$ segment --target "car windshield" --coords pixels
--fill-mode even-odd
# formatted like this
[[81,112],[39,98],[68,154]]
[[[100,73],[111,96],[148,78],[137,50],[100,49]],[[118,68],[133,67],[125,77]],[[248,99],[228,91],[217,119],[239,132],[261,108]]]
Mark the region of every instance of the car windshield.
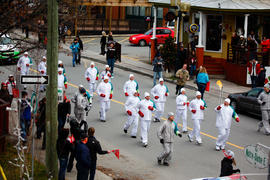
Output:
[[259,89],[253,88],[255,89],[250,90],[247,95],[253,97],[257,97],[262,90],[263,89]]
[[8,37],[0,37],[0,44],[2,45],[13,44],[12,40]]
[[147,35],[150,35],[152,33],[152,29],[149,30],[143,34]]

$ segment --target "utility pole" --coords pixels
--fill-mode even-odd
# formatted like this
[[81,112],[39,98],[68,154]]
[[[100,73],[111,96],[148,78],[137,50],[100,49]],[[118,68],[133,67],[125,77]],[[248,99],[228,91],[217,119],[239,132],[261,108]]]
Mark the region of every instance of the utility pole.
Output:
[[49,78],[49,82],[46,93],[47,100],[46,109],[46,162],[47,172],[49,176],[48,178],[54,180],[58,180],[58,159],[56,150],[57,132],[57,115],[58,111],[57,110],[58,106],[57,93],[57,80],[58,50],[58,0],[47,0],[48,8],[48,26],[47,35],[48,39],[47,46],[47,63],[48,69],[47,67]]

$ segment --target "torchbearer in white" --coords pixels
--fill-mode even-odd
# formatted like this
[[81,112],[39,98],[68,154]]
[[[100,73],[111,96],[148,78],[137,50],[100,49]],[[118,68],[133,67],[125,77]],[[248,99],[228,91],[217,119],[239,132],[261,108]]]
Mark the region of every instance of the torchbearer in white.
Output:
[[132,92],[131,90],[129,97],[126,102],[125,104],[125,108],[128,115],[128,119],[125,124],[124,127],[124,131],[126,134],[128,129],[132,124],[133,126],[133,127],[131,131],[131,136],[132,138],[136,138],[138,126],[138,122],[139,118],[137,106],[140,101],[140,98],[138,96],[138,92],[134,90]]
[[141,125],[141,139],[144,147],[147,147],[148,143],[148,133],[150,128],[152,116],[152,113],[156,107],[155,108],[155,103],[151,100],[150,99],[150,94],[147,92],[146,91],[144,95],[145,99],[139,102],[137,106],[139,115],[140,115]]
[[234,110],[229,104],[230,104],[230,99],[228,98],[226,98],[223,104],[220,105],[215,108],[215,112],[217,113],[216,122],[216,126],[218,129],[219,133],[218,138],[216,142],[216,149],[217,151],[225,149],[226,142],[228,139],[230,134],[230,130],[232,118],[233,118],[237,121],[235,122],[239,122],[240,120],[238,116]]
[[98,81],[99,77],[99,72],[97,68],[97,66],[96,68],[94,62],[91,62],[91,64],[89,68],[85,71],[85,77],[89,85],[89,93],[92,98],[93,96],[94,91],[95,93],[96,87],[96,82]]
[[183,121],[183,126],[182,131],[183,133],[187,133],[188,132],[187,127],[187,107],[189,106],[189,102],[186,95],[185,96],[186,90],[183,88],[181,88],[181,94],[177,96],[176,101],[176,113],[175,122],[178,124],[180,120],[181,117]]
[[188,134],[189,141],[192,142],[193,142],[193,138],[195,135],[196,141],[196,142],[198,145],[202,144],[202,140],[200,134],[200,126],[201,122],[204,118],[204,111],[207,106],[206,105],[205,101],[201,99],[201,94],[198,90],[196,93],[196,98],[191,101],[189,107],[190,110],[192,114],[193,126],[193,130],[192,132]]
[[19,58],[21,59],[18,60],[17,67],[19,72],[20,70],[20,74],[23,75],[27,75],[29,74],[30,66],[31,64],[32,66],[32,62],[28,55],[28,52],[25,52],[23,56]]
[[109,82],[111,82],[111,79],[112,75],[111,74],[109,65],[105,65],[105,70],[101,72],[101,79],[104,80],[104,78],[106,75],[109,79]]
[[100,112],[99,110],[100,115],[100,119],[102,122],[106,122],[106,113],[110,108],[110,102],[112,98],[113,92],[113,86],[111,82],[109,82],[109,78],[108,76],[104,76],[104,80],[101,82],[100,83],[97,88],[97,94],[99,95],[100,107]]
[[155,106],[156,104],[156,109],[154,119],[155,117],[154,122],[160,122],[160,120],[164,112],[165,102],[166,102],[166,98],[169,94],[168,88],[167,87],[164,83],[163,77],[159,79],[159,84],[156,85],[151,89],[151,93],[154,98]]
[[[41,76],[45,76],[47,72],[47,66],[46,59],[47,61],[46,56],[43,56],[42,60],[39,64],[38,67],[38,71],[39,71]],[[44,85],[40,85],[40,91],[42,92],[46,90],[46,86]]]
[[67,80],[65,75],[64,77],[63,70],[62,68],[58,68],[58,88],[62,88],[63,90],[63,88],[67,89]]
[[138,83],[135,79],[134,75],[132,74],[129,75],[129,80],[125,82],[123,89],[124,93],[127,98],[128,101],[129,97],[132,97],[133,96],[132,92],[135,91],[139,93],[139,89],[138,91],[139,88]]

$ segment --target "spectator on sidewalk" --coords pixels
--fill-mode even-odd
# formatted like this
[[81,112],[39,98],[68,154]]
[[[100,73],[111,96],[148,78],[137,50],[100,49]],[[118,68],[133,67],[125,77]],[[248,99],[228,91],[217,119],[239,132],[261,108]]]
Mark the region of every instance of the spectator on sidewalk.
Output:
[[269,55],[270,49],[270,39],[266,39],[268,38],[265,36],[264,36],[261,42],[262,48],[263,64],[264,66],[268,66]]
[[70,116],[71,112],[71,104],[69,99],[67,99],[65,90],[63,95],[64,97],[64,98],[63,102],[59,103],[58,106],[58,131],[59,133],[61,129],[64,128],[66,121],[66,119]]
[[257,45],[255,40],[251,38],[250,34],[247,39],[247,48],[249,55],[249,60],[256,59],[257,59],[257,53],[256,55],[257,49]]
[[182,44],[179,49],[178,47],[177,50],[177,57],[175,67],[175,73],[182,67],[185,62],[186,64],[187,57],[187,53]]
[[7,88],[7,84],[3,82],[1,83],[0,98],[1,99],[10,104],[12,100],[12,99]]
[[16,87],[16,82],[13,75],[11,74],[10,74],[7,81],[6,82],[7,87],[9,92],[9,94],[11,97],[11,102],[13,98],[13,89],[17,88]]
[[95,129],[92,127],[91,126],[88,130],[88,139],[87,144],[86,144],[89,149],[91,157],[90,170],[90,176],[89,180],[94,180],[96,170],[97,154],[97,153],[101,155],[107,154],[111,152],[110,151],[106,151],[102,150],[102,149],[99,142],[95,137],[94,135],[95,133]]
[[250,76],[251,80],[252,88],[256,88],[257,79],[260,72],[260,64],[255,60],[257,59],[252,59],[252,61],[248,63],[247,68],[248,66],[248,73]]
[[78,52],[77,63],[75,64],[81,64],[81,53],[83,50],[83,43],[78,34],[77,36],[77,40],[79,44]]
[[72,62],[74,68],[75,66],[75,62],[77,65],[77,60],[76,62],[77,59],[79,47],[79,44],[76,38],[75,38],[73,42],[70,47],[71,51],[72,49],[72,55],[73,57]]
[[233,55],[232,62],[235,62],[236,59],[237,47],[239,39],[239,37],[234,31],[232,34],[231,41],[232,53]]
[[156,81],[157,77],[159,79],[164,77],[162,77],[163,65],[163,60],[160,54],[159,54],[154,58],[153,63],[153,69],[154,73],[153,78],[153,85],[154,87],[156,85]]
[[28,93],[26,91],[22,91],[21,96],[20,111],[20,119],[21,135],[23,139],[24,142],[28,141],[27,140],[27,135],[29,132],[29,128],[31,124],[31,108],[28,97]]
[[196,46],[198,45],[198,35],[196,35],[194,36],[193,34],[193,39],[190,43],[191,48],[192,52],[194,50],[196,50]]
[[239,53],[240,59],[242,62],[242,64],[246,64],[247,59],[246,56],[246,40],[243,35],[240,35],[240,38],[237,45],[239,48]]
[[108,39],[108,44],[110,41],[114,41],[113,37],[112,32],[109,32]]
[[38,116],[36,124],[37,126],[37,139],[40,139],[43,132],[42,148],[42,150],[45,150],[46,146],[46,97],[44,97],[39,103]]
[[112,78],[114,77],[114,65],[116,58],[116,51],[115,46],[113,42],[112,41],[109,45],[108,49],[107,50],[107,62],[109,66],[111,71],[110,70]]
[[196,73],[196,67],[197,59],[195,50],[193,50],[189,59],[190,74],[191,79],[193,79],[193,78]]
[[100,42],[101,47],[101,51],[100,55],[105,55],[105,49],[107,36],[105,31],[102,31],[102,36]]
[[236,167],[236,163],[234,158],[234,154],[231,150],[227,150],[227,152],[224,152],[225,157],[224,158],[221,162],[221,172],[220,177],[229,176],[233,174],[239,172],[240,174],[240,169],[235,169],[234,171],[233,166],[234,164]]
[[176,86],[176,93],[175,93],[176,95],[180,94],[181,87],[182,89],[185,85],[187,80],[189,80],[189,73],[187,69],[187,64],[184,64],[182,68],[176,72],[177,81]]
[[266,71],[263,65],[260,65],[260,74],[259,72],[256,84],[256,87],[264,87],[264,85],[266,81]]
[[209,82],[209,78],[205,67],[202,67],[199,72],[197,76],[197,81],[196,79],[197,83],[198,90],[201,94],[201,99],[203,99],[204,93],[206,88],[206,84]]

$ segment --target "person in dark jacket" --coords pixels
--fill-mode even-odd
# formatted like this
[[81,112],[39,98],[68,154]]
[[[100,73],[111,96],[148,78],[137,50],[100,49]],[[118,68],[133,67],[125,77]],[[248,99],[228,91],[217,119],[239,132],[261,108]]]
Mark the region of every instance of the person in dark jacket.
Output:
[[240,174],[240,169],[236,169],[236,170],[233,169],[233,165],[236,165],[234,157],[234,153],[230,150],[227,150],[227,152],[224,151],[225,158],[224,156],[224,158],[221,162],[221,172],[220,177],[229,176],[233,174],[233,173],[237,173],[238,171]]
[[27,136],[29,129],[29,128],[31,124],[31,111],[30,100],[28,98],[28,93],[26,91],[22,91],[21,96],[22,96],[20,104],[20,119],[21,135],[23,139],[23,141],[27,142]]
[[62,102],[58,104],[58,131],[59,133],[61,129],[65,126],[66,120],[70,115],[71,111],[71,106],[70,101],[66,96],[64,91],[64,98],[63,102]]
[[90,165],[91,167],[91,158],[90,151],[86,144],[87,144],[88,140],[86,133],[85,136],[82,136],[80,142],[79,141],[76,147],[76,158],[77,162],[76,166],[77,172],[77,180],[88,180]]
[[97,153],[101,155],[107,154],[111,152],[110,151],[106,151],[102,150],[101,146],[100,145],[99,140],[98,142],[94,136],[95,130],[93,127],[90,127],[88,130],[88,140],[87,144],[86,144],[90,151],[91,157],[90,173],[90,177],[89,180],[94,180],[96,168],[97,154]]
[[153,78],[153,86],[157,85],[156,84],[156,79],[158,75],[158,79],[163,78],[162,76],[163,66],[163,60],[160,54],[159,54],[154,58],[153,63],[153,69],[154,73]]
[[113,39],[112,32],[109,32],[108,38],[108,42],[113,41],[115,41]]
[[43,134],[42,147],[43,151],[46,147],[46,97],[45,97],[39,102],[38,117],[36,125],[37,123],[37,138],[40,139],[41,137],[42,132]]
[[180,48],[177,49],[177,57],[175,67],[175,73],[180,69],[181,69],[184,63],[186,63],[187,57],[187,53],[183,46],[181,44]]
[[266,71],[263,65],[261,65],[260,68],[260,73],[258,75],[256,83],[256,87],[264,87],[266,75]]
[[195,50],[193,50],[189,59],[189,63],[190,71],[189,70],[190,74],[190,76],[193,80],[193,77],[196,73],[196,67],[197,59]]
[[232,62],[235,62],[236,59],[237,47],[239,40],[239,36],[234,32],[232,33],[231,42],[232,51],[233,55]]
[[81,51],[83,51],[83,43],[79,36],[80,35],[77,35],[77,39],[79,44],[78,55],[77,60],[77,64],[81,64]]
[[112,41],[109,45],[107,52],[107,64],[109,65],[111,72],[110,70],[112,77],[110,78],[113,78],[114,66],[115,61],[116,57],[116,51],[115,46],[113,42]]
[[105,55],[105,51],[106,41],[107,37],[106,36],[106,32],[104,31],[102,31],[102,36],[100,42],[101,47],[101,51],[100,55]]
[[67,167],[68,159],[70,152],[73,151],[74,146],[69,137],[68,139],[69,129],[64,129],[64,128],[60,130],[58,139],[57,140],[57,153],[59,161],[60,166],[59,169],[58,180],[65,180],[65,175]]
[[8,103],[11,103],[12,99],[12,98],[9,93],[7,86],[7,84],[3,82],[4,83],[1,83],[0,98],[1,99]]

